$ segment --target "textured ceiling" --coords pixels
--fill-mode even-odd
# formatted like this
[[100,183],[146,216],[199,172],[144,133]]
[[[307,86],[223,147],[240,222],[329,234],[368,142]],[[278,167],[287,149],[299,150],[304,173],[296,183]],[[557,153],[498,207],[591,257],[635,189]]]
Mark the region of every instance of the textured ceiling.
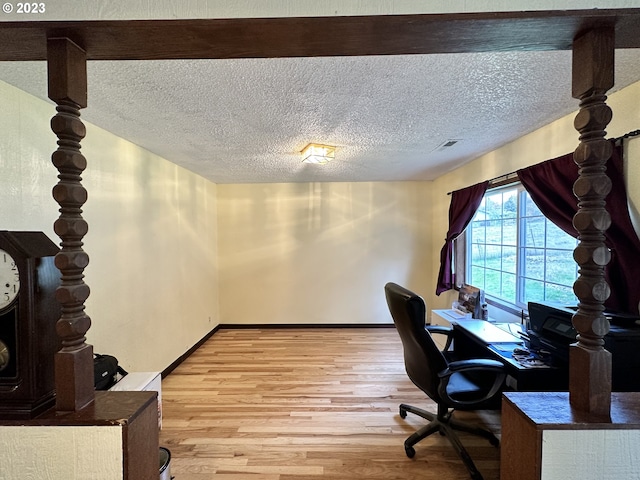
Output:
[[[88,107],[81,112],[84,119],[217,183],[430,180],[578,109],[576,100],[571,97],[571,51],[424,55],[269,59],[88,62],[89,90]],[[46,62],[4,62],[0,64],[0,79],[46,100]],[[640,80],[640,50],[620,50],[616,52],[616,90]],[[310,142],[337,145],[335,162],[324,165],[302,165],[299,151]],[[450,139],[459,141],[452,147],[439,148]]]

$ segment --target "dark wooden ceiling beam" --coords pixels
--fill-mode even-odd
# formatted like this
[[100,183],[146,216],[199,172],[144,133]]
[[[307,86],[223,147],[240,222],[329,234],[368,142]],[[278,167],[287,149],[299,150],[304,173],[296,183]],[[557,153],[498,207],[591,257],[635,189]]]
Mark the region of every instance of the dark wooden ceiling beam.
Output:
[[616,48],[640,48],[640,9],[583,10],[485,13],[282,18],[103,21],[74,21],[0,22],[0,61],[46,60],[46,38],[67,37],[87,51],[87,60],[211,59],[222,58],[251,58],[382,55],[545,50],[569,50],[579,32],[597,26],[614,26],[616,36]]

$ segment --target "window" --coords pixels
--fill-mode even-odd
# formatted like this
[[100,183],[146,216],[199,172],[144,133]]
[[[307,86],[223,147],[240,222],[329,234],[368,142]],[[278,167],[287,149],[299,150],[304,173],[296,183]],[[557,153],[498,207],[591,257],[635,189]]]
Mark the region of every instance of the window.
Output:
[[578,304],[572,288],[578,274],[578,266],[572,257],[577,241],[544,217],[520,183],[487,191],[477,212],[466,231],[465,275],[467,283],[483,289],[487,297],[495,302],[520,309],[527,308],[527,301],[547,301],[571,304]]

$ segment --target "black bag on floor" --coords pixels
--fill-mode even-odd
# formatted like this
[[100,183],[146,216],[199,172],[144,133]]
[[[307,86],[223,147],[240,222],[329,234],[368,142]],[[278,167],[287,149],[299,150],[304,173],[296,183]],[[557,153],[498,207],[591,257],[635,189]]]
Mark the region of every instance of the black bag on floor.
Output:
[[118,361],[116,357],[109,355],[94,354],[94,382],[96,390],[107,390],[113,386],[118,380],[118,374],[124,376],[128,373],[118,365]]

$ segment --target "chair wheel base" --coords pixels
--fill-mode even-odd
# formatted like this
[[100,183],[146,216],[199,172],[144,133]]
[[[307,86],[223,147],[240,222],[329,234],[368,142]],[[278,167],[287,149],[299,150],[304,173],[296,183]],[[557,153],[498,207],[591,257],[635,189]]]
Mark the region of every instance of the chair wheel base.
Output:
[[413,458],[415,455],[415,449],[411,446],[405,446],[405,452],[408,458]]

